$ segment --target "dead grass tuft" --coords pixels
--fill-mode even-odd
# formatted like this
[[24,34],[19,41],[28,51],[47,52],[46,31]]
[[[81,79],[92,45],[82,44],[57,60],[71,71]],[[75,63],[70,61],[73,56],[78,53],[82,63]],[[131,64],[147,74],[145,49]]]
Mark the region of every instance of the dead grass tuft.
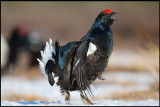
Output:
[[145,100],[150,99],[159,100],[159,92],[154,90],[154,89],[150,90],[147,90],[143,91],[145,90],[140,91],[128,92],[114,92],[112,96],[97,97],[96,98],[95,100],[105,100],[103,99],[108,100],[106,99],[118,100],[133,101]]
[[120,100],[133,101],[144,100],[149,99],[153,99],[158,100],[159,98],[159,92],[154,90],[150,90],[146,91],[140,91],[128,92],[118,93],[114,93],[113,97],[111,97],[111,99],[116,100]]
[[155,77],[157,82],[158,80],[159,82],[159,49],[158,45],[157,45],[153,42],[149,42],[148,45],[147,43],[145,48],[139,48],[137,49],[138,53],[137,55],[138,59],[140,65],[138,66],[143,66],[145,70],[148,70],[146,71],[151,72]]
[[25,100],[26,101],[33,101],[37,100],[46,101],[51,101],[47,98],[43,97],[36,94],[26,94],[28,95],[23,94],[19,94],[12,92],[7,93],[5,96],[3,96],[1,100],[15,101]]

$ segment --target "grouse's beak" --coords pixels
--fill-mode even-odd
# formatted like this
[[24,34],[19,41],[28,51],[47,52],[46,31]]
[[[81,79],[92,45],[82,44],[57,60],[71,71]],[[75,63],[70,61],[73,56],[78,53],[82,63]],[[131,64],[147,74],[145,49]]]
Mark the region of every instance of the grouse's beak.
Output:
[[115,12],[110,13],[113,15],[114,15],[118,14]]
[[118,15],[117,14],[116,12],[112,12],[111,15],[111,19],[115,21],[117,21],[117,19],[112,16]]

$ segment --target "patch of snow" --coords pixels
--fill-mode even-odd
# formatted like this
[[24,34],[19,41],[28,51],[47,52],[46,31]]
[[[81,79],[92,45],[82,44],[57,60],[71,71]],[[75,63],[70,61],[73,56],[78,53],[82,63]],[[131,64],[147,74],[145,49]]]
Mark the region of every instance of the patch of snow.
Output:
[[[19,106],[53,106],[57,105],[62,106],[69,105],[67,106],[77,105],[86,106],[83,103],[79,102],[73,102],[72,103],[72,100],[70,104],[65,104],[64,102],[58,101],[49,101],[51,102],[43,101],[38,101],[40,100],[34,101],[21,101],[17,102],[13,101],[9,101],[3,100],[5,101],[1,101],[1,106],[16,106],[14,105]],[[147,99],[149,100],[135,101],[131,101],[115,100],[106,100],[98,101],[94,102],[94,105],[99,106],[105,105],[108,106],[157,106],[159,105],[159,101],[158,100],[156,101],[157,100]]]

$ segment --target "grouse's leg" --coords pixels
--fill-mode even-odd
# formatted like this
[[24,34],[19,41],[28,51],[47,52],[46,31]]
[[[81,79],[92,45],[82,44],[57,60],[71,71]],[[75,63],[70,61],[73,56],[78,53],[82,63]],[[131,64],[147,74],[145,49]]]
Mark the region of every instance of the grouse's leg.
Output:
[[81,93],[80,95],[82,99],[82,101],[84,104],[93,105],[93,103]]
[[65,100],[68,105],[70,102],[70,94],[67,90],[63,89],[61,89],[62,96],[63,94],[65,96]]

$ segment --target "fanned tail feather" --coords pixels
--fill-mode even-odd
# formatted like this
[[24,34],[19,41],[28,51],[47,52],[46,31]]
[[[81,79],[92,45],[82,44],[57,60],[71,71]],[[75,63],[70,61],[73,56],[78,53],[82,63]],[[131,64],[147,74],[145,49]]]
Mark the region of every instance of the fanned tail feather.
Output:
[[45,68],[48,61],[49,60],[51,60],[55,62],[55,60],[52,56],[52,54],[56,55],[56,53],[55,49],[52,45],[52,39],[50,39],[48,43],[47,41],[46,44],[44,51],[40,51],[42,59],[41,57],[41,60],[37,58],[38,62],[39,62],[39,66],[42,72],[45,76],[47,78],[48,78],[46,73],[45,72]]

